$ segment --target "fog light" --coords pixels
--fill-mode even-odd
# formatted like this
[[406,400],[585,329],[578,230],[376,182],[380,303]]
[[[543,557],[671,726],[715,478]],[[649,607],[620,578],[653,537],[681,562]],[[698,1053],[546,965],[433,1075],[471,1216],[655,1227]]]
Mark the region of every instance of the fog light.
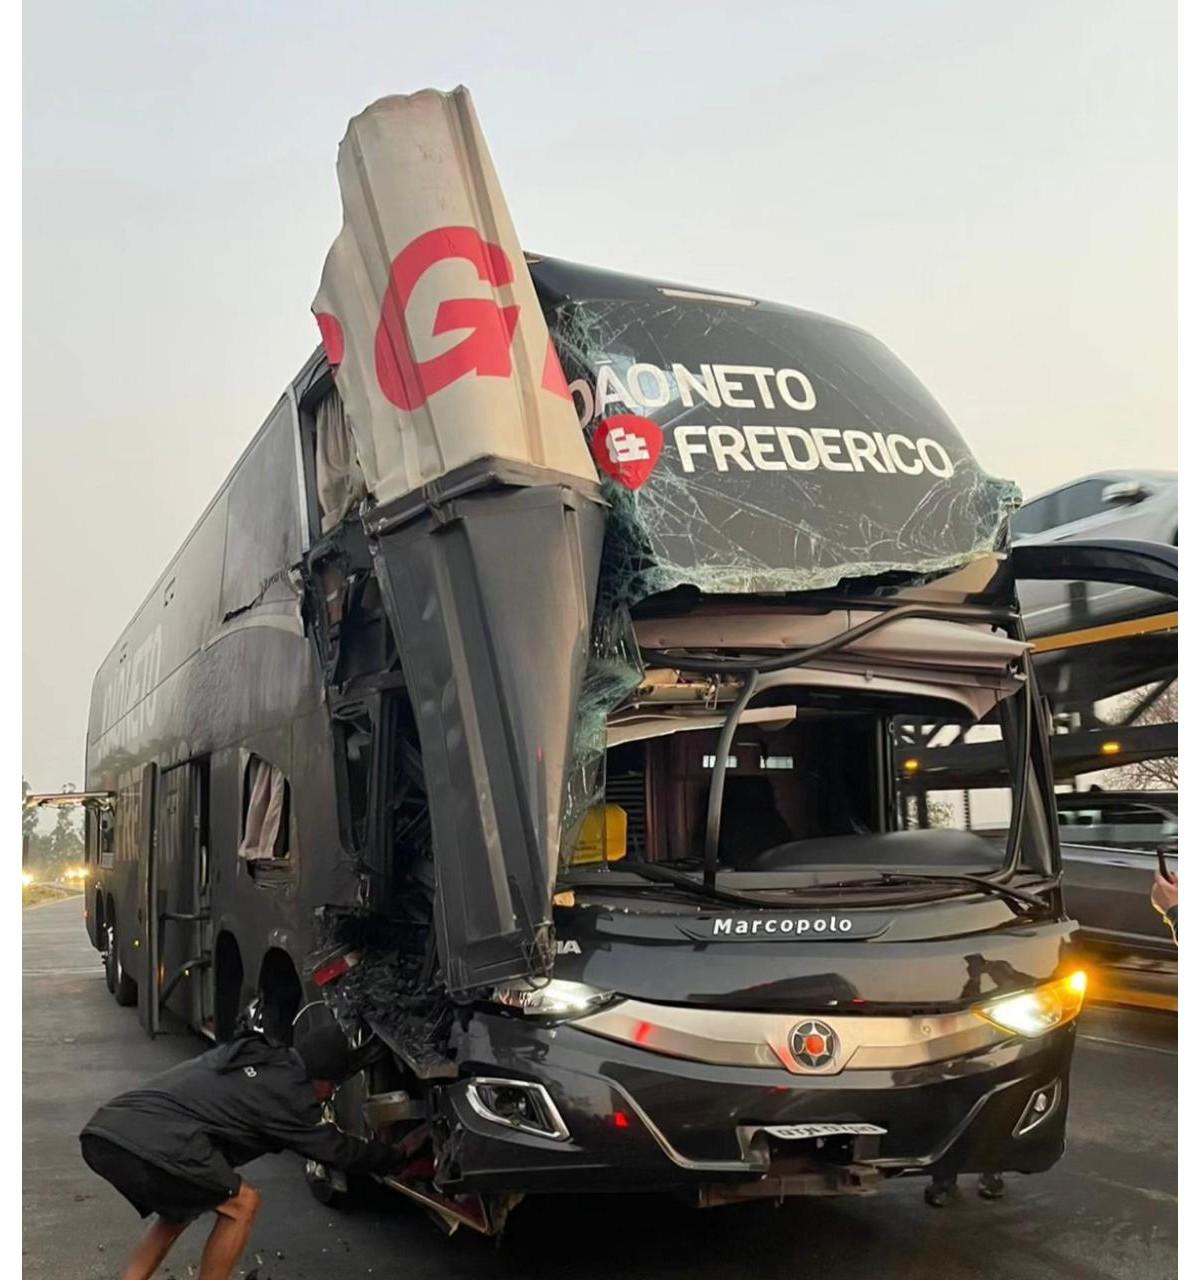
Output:
[[1023,1137],[1055,1114],[1061,1095],[1061,1082],[1056,1080],[1050,1084],[1035,1089],[1028,1101],[1019,1121],[1013,1132],[1015,1137]]
[[502,1078],[477,1078],[467,1081],[466,1094],[468,1103],[477,1114],[490,1121],[525,1132],[560,1141],[569,1140],[569,1131],[548,1092],[541,1084]]

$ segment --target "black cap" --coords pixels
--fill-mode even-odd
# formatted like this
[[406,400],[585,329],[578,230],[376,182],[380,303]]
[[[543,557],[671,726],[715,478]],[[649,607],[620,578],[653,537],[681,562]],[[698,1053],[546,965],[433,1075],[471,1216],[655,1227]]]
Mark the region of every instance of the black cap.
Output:
[[340,1083],[351,1073],[352,1051],[343,1032],[334,1024],[314,1030],[303,1037],[294,1045],[304,1062],[309,1080],[325,1080]]

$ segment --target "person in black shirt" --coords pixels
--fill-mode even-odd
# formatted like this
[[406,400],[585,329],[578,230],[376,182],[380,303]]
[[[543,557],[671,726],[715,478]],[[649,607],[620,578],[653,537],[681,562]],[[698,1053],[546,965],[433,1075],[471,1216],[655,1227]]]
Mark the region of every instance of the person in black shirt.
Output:
[[251,1032],[176,1066],[100,1107],[79,1135],[85,1162],[125,1197],[143,1217],[157,1216],[125,1266],[121,1280],[149,1280],[190,1221],[210,1210],[218,1215],[202,1255],[199,1280],[228,1280],[247,1242],[262,1197],[234,1170],[267,1152],[290,1150],[327,1165],[354,1173],[382,1173],[400,1165],[400,1153],[384,1142],[356,1139],[324,1120],[322,1105],[351,1070],[351,1049],[339,1028],[330,1025],[305,1036],[291,1049]]

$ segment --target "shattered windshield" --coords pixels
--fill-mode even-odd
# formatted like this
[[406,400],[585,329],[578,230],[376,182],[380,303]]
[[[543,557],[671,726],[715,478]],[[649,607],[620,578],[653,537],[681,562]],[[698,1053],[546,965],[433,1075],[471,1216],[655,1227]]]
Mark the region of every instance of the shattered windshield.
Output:
[[687,583],[711,593],[812,590],[890,571],[935,574],[996,548],[1006,514],[1020,502],[1016,486],[984,474],[950,420],[916,378],[877,340],[856,328],[804,312],[746,301],[738,304],[666,296],[649,299],[565,299],[547,313],[579,417],[612,504],[605,569],[608,590],[627,603]]

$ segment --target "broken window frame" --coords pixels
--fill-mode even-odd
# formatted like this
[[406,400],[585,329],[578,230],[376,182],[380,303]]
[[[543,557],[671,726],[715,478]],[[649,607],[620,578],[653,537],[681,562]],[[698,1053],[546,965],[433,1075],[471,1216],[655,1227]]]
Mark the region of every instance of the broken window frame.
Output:
[[[1021,632],[1019,617],[1008,608],[858,600],[852,604],[875,610],[873,617],[825,641],[800,650],[740,656],[711,652],[641,650],[645,664],[710,675],[741,673],[746,682],[739,697],[730,704],[715,753],[717,761],[710,780],[710,795],[716,799],[708,820],[712,827],[714,811],[719,832],[720,800],[729,749],[741,710],[750,701],[760,673],[801,666],[845,647],[857,639],[904,617],[921,617],[964,622],[988,622],[1019,638]],[[975,879],[1001,888],[1022,871],[1050,875],[1049,859],[1057,848],[1057,832],[1048,821],[1038,788],[1051,776],[1045,727],[1040,707],[1033,698],[1032,663],[1027,653],[1022,662],[1023,686],[1000,704],[1000,716],[1010,718],[1018,740],[1007,748],[1014,766],[1013,805],[1003,861],[996,873]],[[935,885],[917,892],[892,889],[880,898],[889,902],[925,901],[963,891]],[[671,872],[701,889],[716,894],[716,868],[711,865],[712,853],[707,850],[704,878]],[[1023,856],[1033,842],[1046,856],[1044,867],[1023,866]],[[796,905],[825,903],[829,897],[819,894],[796,894],[789,900]],[[564,883],[581,883],[588,877],[572,875]]]

